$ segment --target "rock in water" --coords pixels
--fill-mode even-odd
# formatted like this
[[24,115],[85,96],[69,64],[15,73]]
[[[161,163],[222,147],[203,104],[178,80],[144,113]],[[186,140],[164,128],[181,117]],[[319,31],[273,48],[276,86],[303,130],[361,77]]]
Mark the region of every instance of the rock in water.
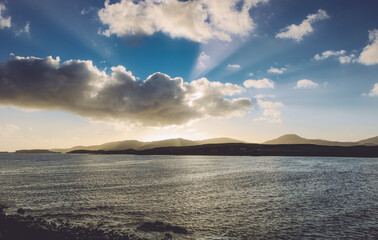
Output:
[[175,226],[158,221],[154,221],[156,222],[146,222],[139,226],[137,229],[142,231],[149,232],[153,231],[154,232],[166,232],[171,231],[175,233],[185,234],[189,233],[188,232],[185,228],[177,226]]
[[24,214],[25,212],[25,210],[21,208],[20,207],[17,211],[18,214]]
[[172,226],[172,231],[175,233],[187,234],[188,232],[185,228],[177,226]]

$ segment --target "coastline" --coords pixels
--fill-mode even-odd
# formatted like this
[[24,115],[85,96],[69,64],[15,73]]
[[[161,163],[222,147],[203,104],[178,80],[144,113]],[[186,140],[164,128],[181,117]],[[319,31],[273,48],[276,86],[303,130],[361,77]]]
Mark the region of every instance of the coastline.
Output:
[[355,146],[328,146],[308,144],[281,144],[277,145],[259,144],[235,143],[230,143],[228,144],[208,144],[191,146],[171,147],[164,147],[141,150],[128,149],[124,150],[75,150],[67,153],[72,154],[122,154],[145,155],[192,155],[215,156],[286,156],[309,157],[348,157],[371,158],[378,158],[378,146],[367,146],[363,145]]
[[[22,208],[18,210],[18,214],[10,215],[5,214],[4,210],[7,206],[0,204],[0,240],[32,240],[36,239],[41,240],[84,240],[82,239],[91,240],[148,240],[149,238],[140,237],[132,233],[122,232],[111,230],[107,231],[93,227],[92,228],[86,227],[74,226],[67,222],[62,221],[58,224],[54,222],[48,222],[42,218],[36,218],[29,215],[24,216],[25,212]],[[163,234],[160,240],[168,240],[173,238],[171,232],[181,234],[186,234],[188,233],[186,229],[181,227],[170,225],[157,221],[155,222],[146,222],[136,228],[138,230],[148,232],[159,232]]]
[[106,232],[96,228],[89,228],[73,226],[68,223],[57,224],[52,222],[48,222],[41,218],[35,218],[30,216],[12,215],[6,215],[1,208],[0,211],[0,239],[7,240],[22,240],[27,239],[50,240],[82,239],[97,240],[116,240],[120,239],[131,240],[140,240],[144,239],[131,234],[112,231]]

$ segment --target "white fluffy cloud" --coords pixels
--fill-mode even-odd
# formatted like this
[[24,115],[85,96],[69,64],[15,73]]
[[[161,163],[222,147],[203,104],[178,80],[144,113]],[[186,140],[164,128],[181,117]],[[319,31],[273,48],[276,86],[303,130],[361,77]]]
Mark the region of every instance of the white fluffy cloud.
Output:
[[242,67],[240,65],[236,64],[228,64],[227,67],[228,69],[233,70],[238,70]]
[[276,36],[277,38],[288,39],[292,39],[298,42],[302,40],[304,36],[308,35],[314,31],[312,24],[318,21],[323,20],[329,18],[328,14],[323,10],[319,9],[317,13],[308,15],[305,20],[304,20],[298,25],[293,24],[282,29],[281,30]]
[[281,74],[283,73],[288,69],[283,67],[282,68],[278,68],[270,67],[270,69],[266,72],[273,74]]
[[345,50],[335,51],[331,50],[325,51],[324,52],[320,54],[315,54],[314,59],[318,61],[326,59],[330,57],[337,57],[338,61],[342,64],[345,64],[358,62],[365,65],[373,65],[378,64],[378,30],[374,28],[374,30],[369,31],[369,43],[363,50],[359,56],[357,58],[356,54],[352,53],[348,55],[346,51]]
[[302,80],[297,81],[297,83],[295,88],[299,89],[300,88],[315,88],[319,86],[319,84],[310,80],[306,79],[302,79]]
[[260,99],[257,99],[257,102],[260,107],[267,109],[272,109],[278,107],[282,107],[283,105],[283,103],[281,102],[276,102],[268,101]]
[[359,57],[359,62],[366,65],[371,65],[378,64],[378,29],[374,29],[374,30],[369,31],[369,38],[370,44],[365,47]]
[[368,96],[373,97],[378,96],[378,83],[375,83],[373,87],[373,89],[371,89],[370,93],[366,94],[362,94],[365,96]]
[[252,79],[244,81],[244,86],[247,88],[256,88],[260,89],[265,88],[274,88],[274,84],[275,85],[273,81],[267,78],[265,78],[258,80],[254,80]]
[[233,35],[244,36],[254,29],[254,24],[249,14],[250,9],[260,2],[266,2],[269,0],[247,0],[243,1],[233,0],[193,0],[189,1],[169,0],[147,0],[143,1],[123,0],[119,2],[111,4],[106,0],[105,7],[98,12],[101,22],[108,27],[102,33],[107,36],[114,34],[118,36],[139,35],[151,35],[157,32],[162,32],[173,38],[181,37],[198,42],[205,42],[211,39],[218,39],[226,41],[230,41]]
[[277,108],[282,107],[284,106],[282,102],[275,102],[267,100],[265,99],[269,98],[273,98],[275,96],[267,95],[257,95],[256,97],[257,103],[260,108],[264,109],[262,116],[254,119],[256,121],[267,121],[273,123],[281,123],[282,121],[281,116],[281,112],[276,109]]
[[232,96],[243,91],[242,87],[229,83],[211,82],[205,78],[190,82],[184,82],[182,78],[172,78],[162,73],[153,74],[143,81],[138,80],[122,66],[112,67],[110,75],[96,68],[91,61],[71,60],[61,63],[59,58],[13,57],[4,62],[0,62],[0,104],[28,108],[49,110],[53,109],[71,112],[94,119],[105,120],[132,121],[143,125],[158,126],[180,125],[195,120],[211,117],[226,117],[234,115],[241,116],[247,110],[252,109],[252,101],[247,98],[233,98]]
[[318,61],[327,59],[328,58],[332,56],[340,56],[345,55],[346,51],[345,50],[335,51],[331,50],[327,50],[320,54],[316,54],[314,57],[314,59]]
[[356,62],[356,58],[355,54],[349,54],[351,55],[340,56],[338,59],[341,64],[345,64],[352,63]]
[[346,51],[344,50],[335,51],[331,50],[327,50],[320,54],[316,54],[314,57],[315,60],[319,61],[324,60],[331,57],[337,57],[338,61],[342,64],[345,64],[352,63],[356,62],[356,58],[355,54],[346,55]]
[[11,27],[11,17],[7,17],[3,16],[3,12],[7,9],[6,8],[4,4],[0,3],[0,29],[9,28]]

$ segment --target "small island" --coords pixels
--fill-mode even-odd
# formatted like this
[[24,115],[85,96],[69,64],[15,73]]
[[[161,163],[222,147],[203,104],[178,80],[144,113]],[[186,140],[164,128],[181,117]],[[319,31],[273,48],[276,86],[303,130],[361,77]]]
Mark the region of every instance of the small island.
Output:
[[31,149],[29,150],[16,150],[15,153],[20,154],[50,154],[57,153],[46,149]]

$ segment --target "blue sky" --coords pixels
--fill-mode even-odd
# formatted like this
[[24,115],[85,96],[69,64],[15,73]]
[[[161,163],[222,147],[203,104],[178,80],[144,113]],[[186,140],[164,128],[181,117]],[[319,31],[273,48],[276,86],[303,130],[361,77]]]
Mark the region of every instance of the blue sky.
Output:
[[0,150],[12,150],[20,148],[38,148],[65,147],[78,144],[92,144],[127,139],[152,140],[175,137],[198,139],[217,137],[231,137],[253,142],[261,142],[288,133],[295,133],[308,138],[325,138],[335,140],[357,140],[378,135],[378,32],[377,1],[276,0],[216,1],[212,0],[180,1],[175,0],[115,1],[0,0]]

